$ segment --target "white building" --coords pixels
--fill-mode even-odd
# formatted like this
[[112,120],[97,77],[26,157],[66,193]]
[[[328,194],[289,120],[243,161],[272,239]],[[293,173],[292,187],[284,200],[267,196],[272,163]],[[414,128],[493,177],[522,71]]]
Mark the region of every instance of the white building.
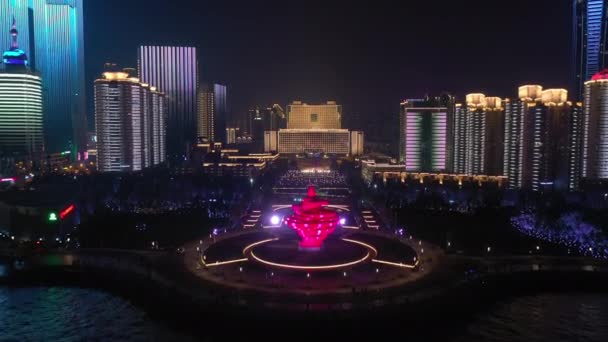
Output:
[[146,167],[153,166],[165,161],[166,151],[166,107],[164,94],[157,91],[156,88],[142,83],[136,78],[131,77],[125,72],[105,72],[103,78],[95,81],[95,113],[97,144],[97,163],[99,172],[139,171]]

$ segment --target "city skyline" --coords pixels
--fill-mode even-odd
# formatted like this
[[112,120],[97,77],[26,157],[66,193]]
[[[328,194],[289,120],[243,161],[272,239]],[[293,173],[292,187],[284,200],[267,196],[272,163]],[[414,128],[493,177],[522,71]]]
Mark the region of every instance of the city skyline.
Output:
[[[407,97],[450,91],[460,98],[468,93],[477,92],[505,97],[518,85],[539,83],[554,87],[569,87],[572,82],[570,73],[571,53],[570,47],[572,8],[570,1],[516,1],[491,15],[479,16],[457,3],[447,3],[437,7],[421,2],[403,4],[409,13],[420,13],[401,22],[401,11],[391,11],[392,5],[381,3],[372,9],[350,3],[347,17],[339,15],[342,7],[337,4],[323,4],[323,11],[317,11],[315,2],[306,3],[299,11],[291,11],[285,3],[263,9],[252,3],[236,6],[220,3],[189,3],[190,12],[178,12],[168,1],[152,0],[143,9],[141,1],[119,2],[110,0],[85,6],[90,19],[86,29],[88,40],[97,44],[87,51],[90,75],[98,75],[107,59],[128,67],[137,65],[131,51],[141,44],[192,45],[198,47],[202,80],[227,84],[230,88],[234,111],[244,115],[251,106],[277,103],[285,105],[296,99],[312,103],[333,99],[343,104],[346,113],[361,115],[363,123],[379,113],[398,114],[399,102]],[[551,58],[545,58],[535,47],[535,41],[541,38],[552,48]],[[473,36],[485,53],[471,56],[466,43]],[[103,18],[113,18],[117,24],[101,32],[93,30],[102,22]],[[156,25],[165,14],[179,19]],[[469,6],[483,8],[487,2],[471,1]],[[538,21],[539,15],[553,18],[540,26]],[[286,26],[290,21],[304,23],[298,27]],[[112,47],[112,56],[99,53]],[[389,17],[379,22],[376,12]],[[114,6],[121,6],[122,11],[113,11]],[[492,72],[496,77],[488,78],[486,72]],[[235,25],[222,25],[228,19]],[[512,46],[507,55],[505,46]],[[484,27],[483,33],[477,29],[480,25]],[[414,51],[406,47],[418,46]],[[135,16],[142,11],[146,16]]]

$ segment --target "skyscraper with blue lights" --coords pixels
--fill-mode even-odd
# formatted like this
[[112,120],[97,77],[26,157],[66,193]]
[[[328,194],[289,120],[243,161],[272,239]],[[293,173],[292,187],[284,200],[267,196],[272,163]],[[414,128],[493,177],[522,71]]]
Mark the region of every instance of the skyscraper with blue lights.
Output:
[[18,45],[18,33],[16,21],[14,19],[10,29],[11,47],[2,54],[2,63],[0,67],[0,158],[9,157],[30,161],[39,160],[43,151],[43,132],[42,81],[40,76],[30,70],[27,55]]
[[22,23],[17,45],[29,56],[30,66],[42,75],[44,91],[45,131],[46,151],[51,152],[70,150],[74,156],[83,157],[86,150],[86,121],[83,24],[83,0],[1,0],[0,5],[0,45],[5,46],[9,45],[8,34],[4,30],[9,28],[14,17],[18,23]]
[[606,67],[606,50],[608,23],[608,0],[573,0],[573,35],[572,39],[573,45],[573,64],[575,84],[574,88],[576,100],[582,97],[584,89],[584,82],[588,81],[592,76]]

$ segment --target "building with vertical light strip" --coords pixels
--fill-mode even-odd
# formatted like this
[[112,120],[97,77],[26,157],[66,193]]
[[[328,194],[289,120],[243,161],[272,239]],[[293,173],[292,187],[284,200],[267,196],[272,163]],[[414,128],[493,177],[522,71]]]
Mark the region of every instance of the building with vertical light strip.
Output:
[[466,104],[457,104],[454,117],[454,172],[459,174],[474,175],[488,175],[495,176],[502,175],[503,142],[504,128],[504,112],[502,108],[502,99],[495,97],[488,97],[480,93],[466,95]]
[[219,84],[213,84],[214,102],[214,131],[215,141],[227,143],[226,128],[226,122],[228,114],[228,93],[227,86]]
[[139,171],[147,167],[156,165],[164,161],[165,142],[163,138],[165,127],[165,96],[149,85],[140,83],[138,78],[130,77],[127,72],[106,72],[101,79],[95,80],[95,108],[97,143],[97,164],[99,172],[122,172]]
[[441,97],[407,100],[401,103],[400,122],[400,161],[404,163],[406,172],[445,172],[448,168],[448,131],[449,113],[452,109],[447,107],[451,102],[444,102]]
[[197,105],[197,138],[201,139],[204,141],[209,141],[213,142],[216,141],[215,136],[215,105],[214,92],[207,84],[203,84],[198,88]]
[[4,52],[2,56],[2,68],[0,68],[0,157],[7,157],[28,161],[41,160],[44,146],[43,139],[43,95],[42,80],[40,76],[30,70],[26,53],[19,48],[16,22],[13,22],[10,31],[11,42],[10,49]]
[[519,88],[519,100],[507,103],[505,125],[505,152],[504,171],[509,180],[510,187],[526,189],[535,191],[554,190],[578,190],[582,165],[581,166],[582,107],[567,100],[567,91],[563,89],[552,89],[542,90],[542,86],[534,85],[527,85]]
[[573,26],[572,33],[573,49],[572,51],[573,65],[576,83],[575,87],[576,93],[575,98],[581,97],[584,91],[584,83],[594,75],[602,70],[606,67],[606,57],[608,21],[608,0],[571,0],[573,4]]
[[[29,57],[31,67],[43,76],[45,119],[45,145],[47,152],[54,152],[70,150],[74,156],[81,158],[85,157],[87,132],[84,57],[83,12],[83,0],[12,0],[8,1],[0,1],[0,29],[8,28],[13,17],[23,25],[18,43]],[[4,44],[4,34],[0,34],[0,43]]]
[[141,82],[156,86],[160,92],[166,93],[167,99],[167,145],[168,153],[174,158],[180,158],[196,140],[197,132],[197,107],[198,65],[196,48],[192,47],[157,46],[141,46],[138,53],[139,75]]
[[583,141],[583,155],[582,176],[592,181],[603,180],[608,180],[608,69],[593,75],[592,79],[585,83],[584,104]]

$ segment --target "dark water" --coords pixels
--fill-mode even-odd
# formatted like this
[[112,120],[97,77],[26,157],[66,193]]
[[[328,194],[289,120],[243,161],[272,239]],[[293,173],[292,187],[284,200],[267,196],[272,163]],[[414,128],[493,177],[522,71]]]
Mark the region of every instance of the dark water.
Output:
[[492,342],[513,341],[524,341],[528,342],[543,341],[608,341],[608,295],[596,294],[543,294],[534,296],[514,298],[498,304],[488,312],[480,313],[476,319],[469,325],[466,335],[457,339],[458,342],[471,341],[488,341]]
[[[54,287],[10,288],[0,286],[0,341],[80,341],[84,340],[173,341],[189,341],[193,338],[178,332],[147,316],[145,312],[121,298],[102,291],[76,288]],[[480,313],[469,325],[464,335],[456,338],[455,342],[476,341],[500,342],[505,341],[608,341],[608,296],[600,294],[542,294],[533,296],[516,298],[499,303],[487,312]]]
[[77,288],[55,287],[16,288],[0,287],[0,341],[75,341],[92,340],[166,341],[189,340],[190,338],[172,331],[161,323],[150,318],[141,310],[123,299],[101,291]]

